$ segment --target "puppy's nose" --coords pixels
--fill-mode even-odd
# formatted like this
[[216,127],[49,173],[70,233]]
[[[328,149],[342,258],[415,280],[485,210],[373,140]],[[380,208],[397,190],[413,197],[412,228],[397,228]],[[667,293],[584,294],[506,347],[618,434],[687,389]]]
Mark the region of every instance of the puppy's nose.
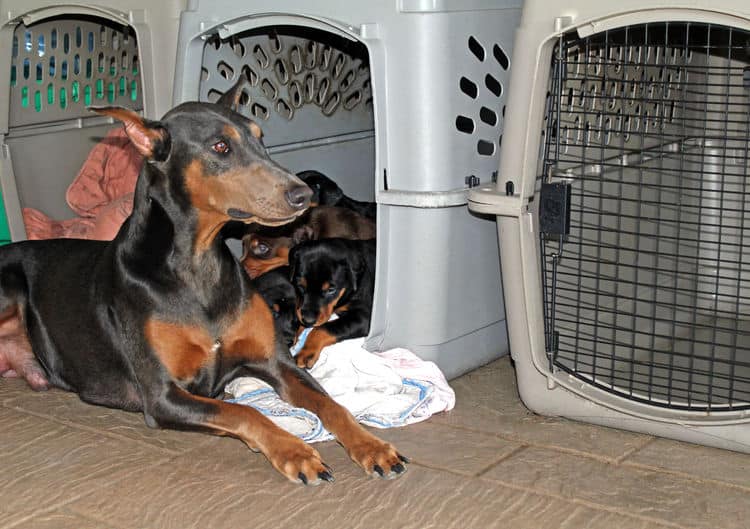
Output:
[[298,186],[286,191],[285,198],[290,206],[295,209],[304,209],[309,206],[311,195],[312,197],[312,191],[308,186],[304,185],[302,186]]
[[302,323],[304,327],[312,327],[316,323],[317,319],[315,315],[311,316],[307,315],[302,315],[302,318],[301,323]]

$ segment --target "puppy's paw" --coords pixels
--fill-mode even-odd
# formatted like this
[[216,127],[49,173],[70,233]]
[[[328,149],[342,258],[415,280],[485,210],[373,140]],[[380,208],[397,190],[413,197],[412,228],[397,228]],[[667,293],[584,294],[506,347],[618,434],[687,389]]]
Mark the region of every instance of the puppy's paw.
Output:
[[319,359],[322,349],[327,346],[336,343],[336,338],[323,328],[316,327],[308,335],[300,352],[296,355],[295,360],[298,367],[307,369],[312,368]]
[[310,347],[306,345],[297,355],[295,359],[297,366],[301,368],[305,368],[309,369],[312,368],[319,358],[322,350]]

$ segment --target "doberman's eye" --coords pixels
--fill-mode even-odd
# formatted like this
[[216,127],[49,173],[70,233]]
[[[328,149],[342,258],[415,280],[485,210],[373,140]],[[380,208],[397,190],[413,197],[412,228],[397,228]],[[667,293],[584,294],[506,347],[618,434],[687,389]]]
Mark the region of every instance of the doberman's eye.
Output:
[[225,154],[229,152],[229,146],[227,142],[222,140],[221,140],[212,145],[212,150],[220,154]]
[[325,290],[325,294],[329,296],[332,296],[336,294],[337,290],[335,287],[330,287]]

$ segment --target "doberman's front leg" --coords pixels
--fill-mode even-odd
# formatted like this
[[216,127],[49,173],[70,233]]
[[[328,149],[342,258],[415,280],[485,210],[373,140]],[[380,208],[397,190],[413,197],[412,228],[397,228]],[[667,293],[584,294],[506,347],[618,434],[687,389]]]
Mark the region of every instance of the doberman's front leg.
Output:
[[281,382],[280,392],[283,398],[294,405],[307,409],[318,415],[326,428],[333,434],[347,451],[350,457],[370,475],[391,478],[396,477],[406,471],[407,458],[398,453],[395,447],[371,434],[358,424],[349,411],[337,403],[328,395],[309,373],[286,362],[280,362]]
[[291,481],[306,484],[315,484],[321,480],[334,481],[329,467],[323,462],[318,452],[305,442],[280,428],[254,408],[190,394],[171,383],[169,387],[156,401],[145,406],[147,415],[160,426],[168,428],[206,430],[219,435],[229,435],[240,439],[253,450],[260,450],[277,470]]

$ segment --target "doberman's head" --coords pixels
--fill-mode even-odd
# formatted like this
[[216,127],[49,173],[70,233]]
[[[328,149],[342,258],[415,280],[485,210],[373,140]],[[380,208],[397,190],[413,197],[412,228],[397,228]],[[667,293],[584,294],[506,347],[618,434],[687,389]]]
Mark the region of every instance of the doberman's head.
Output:
[[306,241],[294,247],[289,253],[290,280],[295,289],[297,297],[297,316],[301,324],[306,327],[318,326],[328,321],[332,314],[345,305],[346,301],[358,288],[358,277],[360,273],[361,257],[351,250],[350,245],[358,241],[347,241],[340,239],[323,239],[315,241]]
[[208,243],[226,223],[233,220],[270,226],[277,226],[291,221],[308,208],[312,191],[298,178],[270,159],[261,141],[262,133],[258,125],[235,111],[248,81],[242,79],[216,103],[184,103],[169,111],[160,122],[148,120],[129,110],[117,107],[93,108],[96,112],[116,118],[124,123],[126,132],[132,142],[156,171],[165,176],[166,186],[184,210],[193,210],[197,219],[197,244]]
[[283,266],[266,273],[254,279],[253,283],[259,294],[263,297],[273,314],[278,332],[282,335],[287,346],[291,347],[294,342],[299,325],[296,313],[296,298],[295,291],[289,279],[289,266]]

